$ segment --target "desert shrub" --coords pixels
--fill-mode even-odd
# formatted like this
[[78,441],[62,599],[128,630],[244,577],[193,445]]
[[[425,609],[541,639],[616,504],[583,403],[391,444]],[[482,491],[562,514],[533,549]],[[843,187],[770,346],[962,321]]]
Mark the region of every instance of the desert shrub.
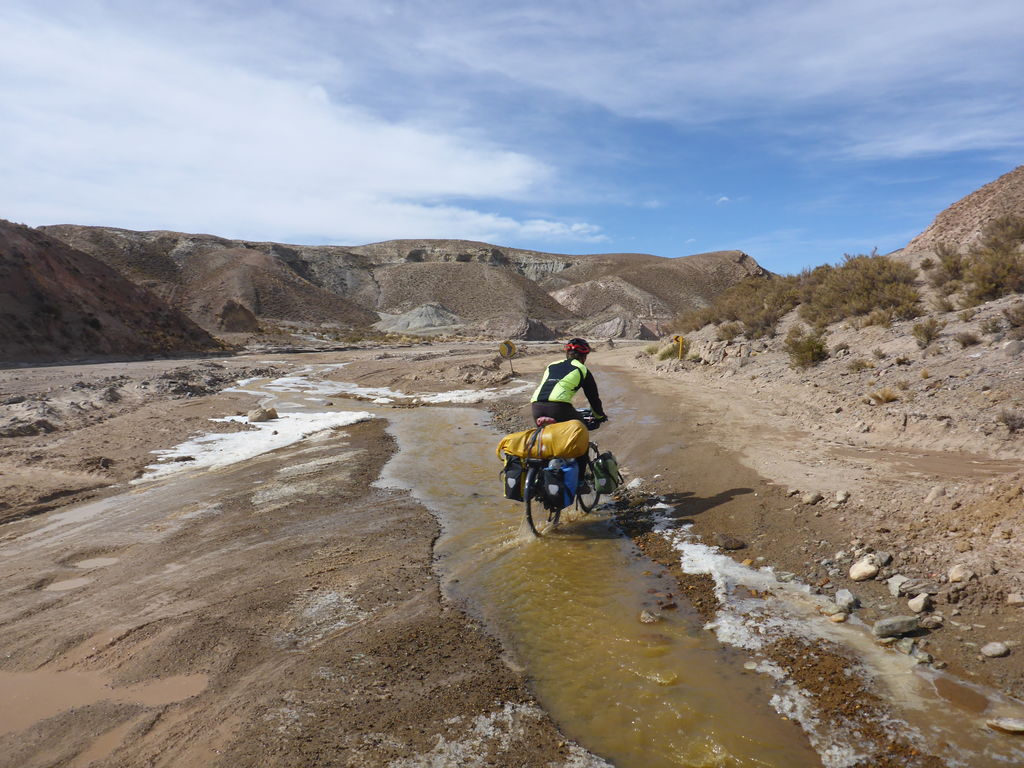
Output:
[[997,317],[993,317],[987,319],[981,323],[980,328],[983,333],[990,334],[994,334],[999,333],[1002,329],[1002,323]]
[[717,339],[723,341],[730,341],[733,339],[743,331],[743,327],[741,323],[733,321],[729,321],[720,325],[717,330]]
[[790,358],[791,365],[796,368],[808,368],[828,358],[828,351],[824,341],[823,334],[819,331],[795,327],[790,330],[784,342],[784,346]]
[[912,333],[919,347],[923,349],[928,347],[940,334],[941,330],[945,327],[945,322],[940,322],[934,318],[926,318],[928,319],[914,325],[912,329]]
[[884,256],[868,255],[846,256],[844,262],[838,266],[824,265],[800,274],[801,317],[810,323],[827,324],[846,318],[870,316],[877,311],[891,310],[886,323],[881,314],[875,315],[872,324],[886,324],[894,318],[909,319],[920,315],[920,297],[913,285],[917,273],[910,266]]
[[895,361],[896,365],[903,366],[910,365],[911,361],[908,357],[901,355],[896,358]]
[[909,382],[904,379],[900,379],[896,381],[896,387],[902,391],[908,390],[909,386]]
[[920,377],[923,379],[928,379],[931,375],[928,369],[922,369],[920,373]]
[[1019,248],[1024,241],[1024,218],[1016,216],[1003,216],[992,221],[986,226],[978,243],[970,249],[967,265],[963,275],[966,286],[964,293],[965,300],[976,304],[1012,293],[1024,291],[1024,255]]
[[947,313],[954,310],[954,305],[948,297],[939,295],[934,297],[933,298],[930,303],[933,311]]
[[751,339],[774,335],[776,325],[781,318],[795,307],[798,301],[797,278],[792,276],[751,277],[731,286],[718,296],[709,306],[678,315],[674,324],[676,330],[684,333],[696,330],[710,323],[738,322],[742,324],[744,335]]
[[975,308],[969,308],[960,312],[958,316],[962,322],[970,322],[976,315],[978,310]]
[[1019,302],[1003,310],[1003,316],[1012,328],[1024,327],[1024,302]]
[[868,369],[873,369],[874,365],[870,362],[862,358],[857,358],[850,361],[847,365],[847,369],[852,372],[857,372]]
[[870,394],[869,396],[876,404],[884,404],[894,402],[899,400],[899,394],[888,388],[883,388]]
[[1012,435],[1019,430],[1024,429],[1024,413],[1022,413],[1008,409],[1002,409],[997,419],[1007,427]]
[[886,328],[890,327],[895,319],[894,310],[890,308],[885,310],[880,308],[874,310],[867,315],[860,318],[858,327],[862,328],[874,325]]
[[1024,327],[1017,327],[1009,329],[1006,333],[1006,338],[1009,340],[1024,340]]
[[924,271],[931,270],[935,266],[935,262],[931,258],[927,257],[920,262],[920,269]]
[[[678,356],[678,346],[675,342],[659,349],[661,350],[656,355],[658,360],[664,360]],[[684,356],[685,354],[685,343],[684,345]]]
[[849,350],[849,344],[845,342],[840,342],[842,343],[836,345],[832,350],[832,356],[836,356],[838,353]]
[[872,352],[873,355],[876,359],[881,360],[886,359],[887,355],[884,350],[879,348],[875,348]]
[[955,334],[954,339],[960,344],[961,348],[965,348],[969,346],[980,344],[980,339],[974,332],[965,331]]
[[654,343],[645,346],[642,351],[647,355],[652,356],[656,354],[660,348],[660,344]]
[[941,288],[951,287],[945,293],[950,293],[956,289],[964,274],[964,256],[954,247],[945,243],[941,243],[936,248],[936,255],[938,259],[938,265],[930,272],[929,281],[934,288]]

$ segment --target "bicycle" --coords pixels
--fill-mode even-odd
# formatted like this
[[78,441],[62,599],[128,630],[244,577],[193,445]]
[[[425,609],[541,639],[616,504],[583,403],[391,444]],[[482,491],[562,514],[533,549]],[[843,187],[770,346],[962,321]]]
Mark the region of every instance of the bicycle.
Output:
[[[546,493],[544,486],[544,470],[549,464],[549,459],[528,458],[524,460],[526,471],[523,489],[523,499],[526,520],[530,529],[535,536],[541,536],[534,518],[535,513],[539,519],[541,510],[546,511],[548,525],[545,529],[557,526],[560,520],[561,513],[568,505],[560,506],[552,494]],[[560,460],[576,462],[579,467],[577,487],[573,499],[577,507],[586,515],[596,506],[600,496],[595,483],[591,457],[596,458],[599,454],[597,444],[589,441],[587,453],[576,459]],[[576,409],[582,421],[591,432],[599,428],[600,422],[594,420],[591,409]],[[538,427],[555,421],[541,417],[538,421]]]

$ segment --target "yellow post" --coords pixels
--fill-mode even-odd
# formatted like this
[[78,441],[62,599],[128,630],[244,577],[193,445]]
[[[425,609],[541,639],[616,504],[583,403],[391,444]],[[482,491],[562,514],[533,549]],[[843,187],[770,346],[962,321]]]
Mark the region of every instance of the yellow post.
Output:
[[672,339],[678,343],[678,350],[677,359],[682,360],[684,348],[684,336],[680,335],[676,335]]

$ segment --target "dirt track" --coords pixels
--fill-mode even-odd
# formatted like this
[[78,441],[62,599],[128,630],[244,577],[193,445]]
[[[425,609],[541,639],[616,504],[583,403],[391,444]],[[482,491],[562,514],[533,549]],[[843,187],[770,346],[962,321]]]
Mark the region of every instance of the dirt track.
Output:
[[[211,475],[196,495],[104,512],[105,526],[36,534],[61,519],[59,508],[0,527],[2,602],[0,610],[0,680],[11,692],[0,722],[0,766],[84,765],[414,765],[433,757],[442,765],[583,765],[594,760],[564,737],[533,701],[522,674],[507,666],[497,643],[441,596],[430,559],[438,525],[429,512],[402,495],[370,487],[393,448],[376,419]],[[740,463],[732,452],[705,441],[685,390],[648,382],[660,396],[647,419],[611,421],[605,438],[651,493],[669,496],[704,538],[727,533],[749,544],[737,557],[762,557],[782,569],[801,573],[809,556],[792,540],[795,527],[802,542],[831,541],[825,551],[844,546],[847,532],[828,518],[798,517],[784,491]],[[123,480],[137,472],[149,450],[178,442],[214,415],[236,413],[254,405],[250,396],[227,393],[182,401],[156,399],[110,419],[48,435],[6,439],[5,461],[31,469],[49,449],[70,457],[105,450]],[[461,368],[451,353],[426,349],[398,351],[399,360],[354,352],[347,376],[364,384],[422,391],[492,385],[507,379],[500,365],[470,349]],[[950,642],[949,661],[980,679],[998,683],[1018,659],[998,660],[1000,676]],[[54,369],[40,374],[52,391],[69,386],[83,371]],[[528,379],[547,361],[547,352],[515,363]],[[629,351],[605,358],[627,377]],[[282,370],[317,359],[309,357],[282,362]],[[16,696],[31,690],[34,710]],[[770,433],[749,445],[773,445]],[[630,397],[645,396],[631,383]]]

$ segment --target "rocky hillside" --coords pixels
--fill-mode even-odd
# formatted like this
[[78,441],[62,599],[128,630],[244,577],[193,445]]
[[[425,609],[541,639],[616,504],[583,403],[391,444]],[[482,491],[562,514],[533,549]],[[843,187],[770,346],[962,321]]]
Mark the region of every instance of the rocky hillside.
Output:
[[[261,319],[356,329],[374,324],[381,329],[418,332],[441,331],[544,339],[563,333],[585,333],[601,337],[651,337],[677,312],[707,304],[725,288],[744,277],[765,273],[750,257],[735,250],[671,259],[644,254],[559,255],[458,240],[398,240],[358,246],[302,246],[229,240],[213,236],[60,225],[41,229],[91,254],[172,302],[209,330],[247,330]],[[429,326],[432,317],[443,325]]]
[[963,198],[940,213],[929,227],[906,246],[904,253],[933,252],[938,244],[944,243],[964,251],[976,241],[987,223],[1001,216],[1010,215],[1024,215],[1024,166],[1020,166]]
[[220,348],[216,341],[194,323],[148,291],[123,277],[111,267],[36,229],[0,220],[0,363],[39,362],[98,357],[140,357],[149,355],[194,353]]

